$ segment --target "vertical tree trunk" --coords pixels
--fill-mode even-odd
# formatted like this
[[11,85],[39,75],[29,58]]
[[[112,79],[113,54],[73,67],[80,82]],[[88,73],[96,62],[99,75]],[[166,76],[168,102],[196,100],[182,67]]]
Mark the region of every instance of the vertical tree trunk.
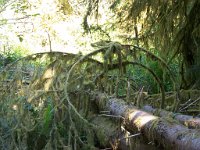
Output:
[[199,35],[200,29],[199,31],[200,25],[200,1],[198,0],[196,0],[195,4],[194,5],[189,13],[186,17],[186,22],[187,22],[185,27],[183,27],[184,30],[182,43],[182,47],[181,47],[183,55],[183,60],[185,63],[185,77],[186,83],[184,83],[183,87],[186,88],[191,88],[193,85],[196,89],[196,87],[199,87],[200,83],[199,77],[200,75],[200,39]]

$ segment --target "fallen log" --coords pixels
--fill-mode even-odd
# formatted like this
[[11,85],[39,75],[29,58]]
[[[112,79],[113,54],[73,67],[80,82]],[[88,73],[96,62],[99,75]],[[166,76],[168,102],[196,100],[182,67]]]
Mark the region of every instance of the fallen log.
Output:
[[177,113],[175,113],[167,111],[160,109],[156,109],[151,106],[147,105],[142,108],[143,110],[151,113],[155,115],[157,115],[161,117],[166,117],[170,118],[175,119],[181,123],[189,128],[194,129],[194,128],[196,129],[200,129],[200,118],[194,118],[193,116],[185,115]]
[[116,150],[129,150],[134,148],[135,150],[139,150],[146,149],[148,146],[148,149],[155,149],[154,145],[152,145],[148,144],[148,141],[143,138],[142,137],[140,133],[132,134],[131,134],[127,131],[121,128],[120,118],[111,118],[111,116],[106,116],[102,115],[104,116],[98,116],[94,117],[91,121],[93,124],[97,126],[97,130],[95,130],[95,139],[99,141],[99,145],[98,147],[102,149]]
[[95,139],[97,139],[98,143],[98,147],[100,148],[113,149],[121,147],[123,147],[124,150],[128,150],[128,145],[119,140],[126,137],[125,136],[124,132],[121,129],[119,125],[120,120],[119,118],[113,122],[113,120],[107,117],[96,116],[90,120],[92,124],[96,125],[95,135]]
[[151,114],[144,111],[138,109],[132,105],[128,105],[127,103],[120,99],[106,97],[106,95],[104,94],[99,94],[96,96],[96,100],[98,107],[99,105],[99,109],[108,110],[114,115],[116,116],[120,116],[124,118],[125,127],[130,131],[134,131],[136,130],[140,131],[143,135],[149,139],[149,140],[162,145],[165,149],[197,150],[200,148],[200,134],[199,130],[189,129],[182,125],[172,120],[166,120],[155,116]]

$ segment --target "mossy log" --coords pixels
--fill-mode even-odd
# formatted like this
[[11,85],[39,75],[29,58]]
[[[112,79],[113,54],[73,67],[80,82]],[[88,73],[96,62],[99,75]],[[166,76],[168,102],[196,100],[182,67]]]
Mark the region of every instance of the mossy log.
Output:
[[138,150],[146,149],[148,148],[150,150],[157,150],[155,146],[149,143],[146,138],[145,138],[139,133],[132,134],[126,130],[122,128],[122,122],[121,118],[116,118],[108,115],[107,117],[106,115],[100,116],[102,115],[94,117],[91,121],[92,123],[97,126],[97,129],[95,131],[95,138],[98,142],[98,147],[104,149],[124,150],[129,150],[133,149]]
[[175,121],[171,119],[172,120],[167,120],[153,115],[144,111],[138,109],[132,105],[129,105],[121,99],[113,98],[106,97],[105,94],[97,94],[96,99],[97,105],[99,105],[100,109],[109,111],[113,115],[120,116],[124,118],[124,122],[126,127],[129,131],[133,131],[138,130],[146,137],[151,141],[153,141],[160,144],[165,148],[163,149],[171,149],[192,150],[198,150],[200,147],[200,133],[198,130],[190,129],[181,124],[179,124]]
[[119,123],[120,120],[113,122],[112,119],[107,118],[105,117],[97,116],[92,119],[91,118],[91,122],[95,125],[96,125],[96,131],[95,129],[96,138],[98,142],[100,147],[103,148],[110,147],[110,148],[115,145],[116,146],[122,143],[118,140],[124,136],[123,132],[120,128]]
[[200,129],[200,118],[194,118],[193,116],[185,115],[177,113],[175,113],[167,111],[160,109],[156,109],[151,106],[147,105],[142,108],[143,110],[151,113],[155,115],[157,115],[161,117],[166,117],[170,118],[175,119],[181,123],[189,128],[191,128]]

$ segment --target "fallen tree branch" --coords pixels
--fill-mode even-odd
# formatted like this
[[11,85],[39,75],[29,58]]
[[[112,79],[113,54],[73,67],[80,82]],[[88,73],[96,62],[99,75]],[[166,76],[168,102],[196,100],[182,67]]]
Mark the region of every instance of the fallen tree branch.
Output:
[[99,107],[104,110],[108,110],[114,115],[121,116],[125,118],[124,122],[126,127],[130,132],[133,131],[137,130],[139,131],[146,137],[150,140],[160,144],[166,149],[174,149],[189,150],[187,149],[194,150],[198,150],[200,146],[200,134],[199,130],[189,129],[182,125],[172,120],[166,120],[162,118],[157,117],[151,114],[144,111],[138,109],[132,105],[127,105],[127,103],[120,99],[106,97],[106,95],[104,94],[98,94],[96,97],[96,102]]

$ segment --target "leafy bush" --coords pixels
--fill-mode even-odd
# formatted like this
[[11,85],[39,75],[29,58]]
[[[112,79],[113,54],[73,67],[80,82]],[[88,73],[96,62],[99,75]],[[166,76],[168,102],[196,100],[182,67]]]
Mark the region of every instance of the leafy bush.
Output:
[[18,45],[19,46],[14,45],[13,46],[9,46],[5,47],[5,48],[0,57],[0,66],[1,68],[6,66],[6,65],[15,61],[20,58],[21,58],[26,55],[28,54],[28,50],[27,49],[23,47]]
[[[127,75],[132,78],[133,81],[134,79],[135,87],[138,89],[144,86],[144,90],[149,92],[151,94],[155,93],[159,93],[160,91],[159,85],[157,83],[154,79],[153,77],[148,71],[136,66],[128,66],[127,69]],[[147,60],[140,60],[142,61],[141,63],[149,67],[157,76],[163,83],[164,85],[165,91],[170,91],[174,90],[173,87],[173,83],[171,79],[170,78],[169,72],[167,72],[165,68],[163,71],[163,66],[157,61],[150,60],[146,61]],[[169,66],[170,70],[173,75],[177,75],[178,73],[178,65],[176,62],[172,62]]]

